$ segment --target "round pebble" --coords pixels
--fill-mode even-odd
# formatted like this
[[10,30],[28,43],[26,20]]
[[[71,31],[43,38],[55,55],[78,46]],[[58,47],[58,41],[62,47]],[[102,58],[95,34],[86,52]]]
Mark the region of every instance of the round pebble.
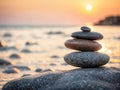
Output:
[[101,44],[100,44],[97,42],[88,40],[80,39],[71,39],[69,41],[68,39],[65,43],[65,46],[68,48],[76,50],[85,51],[96,51],[101,49],[102,48]]
[[65,62],[69,64],[70,65],[78,67],[89,68],[97,67],[107,64],[110,58],[108,55],[102,53],[96,52],[74,52],[69,54],[68,54],[64,56],[64,58]]
[[14,53],[10,55],[9,58],[14,59],[20,59],[21,57],[21,56],[15,53]]
[[90,32],[91,30],[89,27],[85,26],[84,26],[80,28],[83,32]]
[[73,32],[71,36],[75,38],[81,39],[94,40],[99,40],[103,39],[103,35],[97,32],[74,32],[74,34]]
[[38,68],[34,71],[37,72],[41,72],[43,70],[40,68]]

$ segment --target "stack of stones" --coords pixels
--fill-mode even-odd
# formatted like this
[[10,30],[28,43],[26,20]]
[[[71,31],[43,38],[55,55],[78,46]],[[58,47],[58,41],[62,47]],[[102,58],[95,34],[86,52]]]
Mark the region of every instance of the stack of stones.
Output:
[[98,52],[95,52],[101,49],[102,48],[101,43],[100,45],[97,41],[96,43],[96,40],[100,40],[103,39],[103,35],[97,32],[91,32],[91,29],[89,27],[83,26],[82,28],[81,26],[81,31],[72,33],[72,35],[71,35],[74,39],[67,40],[65,43],[65,45],[66,47],[71,49],[78,50],[78,52],[73,52],[64,56],[64,58],[65,62],[69,64],[70,65],[78,67],[89,68],[97,67],[107,64],[109,60],[110,59],[108,55]]

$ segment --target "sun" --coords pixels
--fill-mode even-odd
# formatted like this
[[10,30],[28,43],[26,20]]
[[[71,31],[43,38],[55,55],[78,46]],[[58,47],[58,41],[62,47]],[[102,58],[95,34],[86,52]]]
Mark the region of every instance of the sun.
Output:
[[93,6],[89,4],[87,5],[86,6],[86,10],[91,11],[93,8]]

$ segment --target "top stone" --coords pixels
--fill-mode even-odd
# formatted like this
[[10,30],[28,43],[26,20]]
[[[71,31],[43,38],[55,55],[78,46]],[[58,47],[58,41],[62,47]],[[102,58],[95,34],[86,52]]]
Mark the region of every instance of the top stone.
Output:
[[90,32],[91,30],[89,27],[85,26],[84,26],[80,28],[83,32]]

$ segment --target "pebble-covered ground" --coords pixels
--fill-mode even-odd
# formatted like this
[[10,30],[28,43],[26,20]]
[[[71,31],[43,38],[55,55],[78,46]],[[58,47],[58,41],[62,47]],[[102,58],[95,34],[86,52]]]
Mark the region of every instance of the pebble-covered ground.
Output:
[[[78,31],[80,30],[79,27],[54,27],[36,28],[32,28],[27,27],[23,28],[0,28],[0,43],[1,41],[4,47],[1,47],[0,50],[0,59],[4,59],[14,63],[14,65],[10,66],[5,66],[1,65],[0,68],[0,90],[6,82],[13,79],[18,78],[24,75],[35,74],[39,74],[40,72],[44,72],[52,70],[54,73],[54,71],[63,70],[70,70],[76,68],[69,65],[64,62],[63,57],[64,55],[74,51],[74,50],[67,49],[64,45],[64,42],[72,37],[70,37],[70,36],[72,32]],[[104,26],[105,27],[91,27],[93,32],[94,31],[104,34],[104,39],[98,42],[102,44],[102,48],[99,52],[105,53],[109,55],[110,55],[110,62],[106,65],[105,66],[107,67],[120,68],[120,27],[112,26],[108,27]],[[9,74],[8,75],[8,71],[5,70],[12,69],[14,68],[15,73]]]

